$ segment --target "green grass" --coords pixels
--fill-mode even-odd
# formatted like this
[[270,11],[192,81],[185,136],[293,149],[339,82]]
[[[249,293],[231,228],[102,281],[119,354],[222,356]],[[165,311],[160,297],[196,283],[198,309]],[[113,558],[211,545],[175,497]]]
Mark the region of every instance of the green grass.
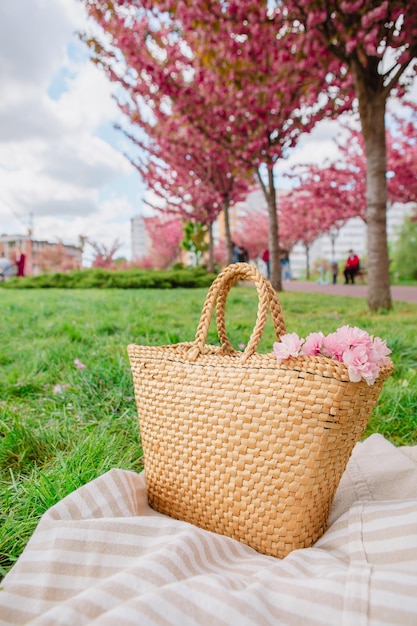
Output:
[[[139,471],[143,467],[132,381],[126,347],[130,343],[159,345],[193,340],[207,289],[203,288],[178,289],[111,289],[38,289],[0,290],[0,572],[4,574],[20,555],[43,512],[70,492],[114,467]],[[378,404],[370,420],[366,435],[378,431],[399,446],[417,444],[417,342],[416,333],[417,305],[396,302],[393,312],[382,314],[370,314],[365,299],[334,297],[318,294],[282,293],[280,298],[288,331],[304,336],[312,331],[330,332],[343,324],[357,325],[386,339],[393,350],[395,372],[385,385]],[[227,301],[226,327],[233,346],[247,342],[256,319],[257,295],[253,288],[240,287],[232,290]],[[259,352],[270,352],[274,339],[272,325],[269,321],[259,347]],[[208,342],[217,343],[216,329],[211,325]],[[75,358],[86,365],[86,369],[76,369]]]

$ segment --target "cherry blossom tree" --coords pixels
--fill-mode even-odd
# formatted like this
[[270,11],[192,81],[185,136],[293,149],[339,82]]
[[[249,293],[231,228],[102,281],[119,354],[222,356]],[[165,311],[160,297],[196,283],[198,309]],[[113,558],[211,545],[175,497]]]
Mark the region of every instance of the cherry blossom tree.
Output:
[[263,251],[268,247],[268,235],[269,229],[268,214],[267,210],[255,209],[257,210],[246,210],[242,215],[239,221],[237,233],[232,236],[237,245],[243,245],[247,250],[251,259],[255,259],[262,255]]
[[[372,310],[392,307],[389,281],[386,218],[387,195],[386,166],[385,111],[389,96],[403,97],[416,75],[417,38],[417,3],[406,1],[343,0],[336,3],[325,3],[321,0],[267,0],[260,2],[253,0],[231,0],[226,4],[215,0],[192,4],[172,0],[164,3],[168,11],[174,4],[184,23],[188,19],[193,23],[208,24],[206,31],[215,51],[218,31],[214,24],[234,15],[236,21],[243,20],[250,31],[259,37],[260,27],[259,13],[263,8],[271,21],[275,21],[277,34],[281,34],[283,14],[288,20],[288,27],[293,37],[295,31],[301,34],[300,40],[292,39],[292,46],[299,46],[294,65],[297,75],[301,66],[309,67],[312,76],[316,75],[318,68],[326,68],[327,89],[320,95],[336,93],[337,97],[353,88],[356,95],[366,153],[366,219],[368,226],[368,304]],[[311,82],[307,87],[314,93],[317,89],[318,82]]]
[[417,104],[407,101],[405,103],[406,114],[411,110],[411,116],[401,117],[398,115],[392,115],[392,128],[388,134],[387,141],[388,165],[388,197],[391,202],[417,202]]
[[147,235],[150,240],[150,246],[151,252],[133,262],[133,265],[145,268],[167,269],[178,259],[180,252],[180,246],[183,236],[183,231],[182,220],[175,216],[158,214],[151,217],[146,217],[144,221]]
[[[280,288],[279,267],[279,233],[276,206],[274,164],[294,146],[301,131],[309,130],[317,119],[351,107],[352,97],[356,93],[367,157],[367,205],[369,276],[368,302],[371,309],[391,308],[386,230],[386,180],[385,103],[390,95],[402,96],[415,72],[417,11],[410,10],[410,2],[384,0],[375,6],[374,0],[344,0],[339,3],[324,4],[322,0],[263,0],[230,0],[226,3],[215,0],[191,3],[187,0],[85,0],[91,14],[107,33],[104,43],[93,42],[97,59],[129,92],[134,99],[140,96],[156,118],[161,111],[169,109],[173,120],[179,117],[228,149],[249,169],[256,171],[269,206],[269,240],[271,251],[271,280],[276,288]],[[114,52],[109,55],[109,34]],[[123,58],[124,72],[117,72]]]
[[[99,43],[96,38],[90,42],[95,51],[95,57],[113,79],[118,81],[137,105],[139,114],[135,122],[141,124],[149,109],[157,124],[167,112],[164,129],[169,137],[169,124],[173,122],[178,130],[180,120],[186,132],[192,127],[233,155],[233,162],[238,161],[242,170],[255,172],[265,195],[269,210],[269,246],[271,254],[271,281],[277,289],[281,288],[279,261],[279,233],[276,206],[274,164],[295,145],[300,134],[309,130],[317,119],[348,107],[352,96],[347,92],[329,91],[319,98],[317,94],[325,85],[327,69],[318,65],[312,73],[311,63],[296,63],[297,40],[301,35],[295,29],[287,27],[284,10],[272,17],[265,3],[247,8],[236,3],[190,3],[185,1],[169,2],[85,0],[91,14],[108,35]],[[216,47],[213,52],[214,34]]]
[[[368,239],[368,303],[371,310],[391,309],[391,301],[386,223],[387,192],[386,173],[386,141],[385,124],[386,102],[390,96],[402,97],[416,75],[417,39],[417,2],[401,1],[345,0],[335,3],[325,3],[321,0],[288,0],[285,5],[289,20],[304,33],[303,44],[300,49],[300,59],[308,59],[311,64],[326,64],[329,68],[329,87],[340,88],[345,80],[353,80],[361,123],[366,155],[366,216]],[[274,4],[279,11],[281,4],[277,0]],[[244,2],[250,7],[252,2]]]
[[116,252],[121,248],[121,243],[117,239],[113,241],[110,246],[96,241],[89,238],[87,238],[86,241],[91,247],[93,250],[93,260],[91,265],[93,268],[97,268],[114,269],[115,265],[116,257],[115,259]]
[[317,196],[303,188],[299,189],[295,189],[287,195],[282,198],[280,205],[280,212],[282,228],[282,242],[289,251],[298,242],[304,246],[306,253],[306,277],[309,278],[310,274],[310,268],[309,251],[312,244],[319,236],[327,232],[331,220],[329,216],[329,212],[321,203],[317,202]]
[[54,272],[67,272],[76,269],[80,269],[80,259],[73,257],[69,257],[66,252],[65,247],[62,241],[59,241],[58,243],[46,246],[38,252],[38,263],[41,271],[45,273]]
[[183,126],[175,129],[171,119],[169,126],[169,135],[166,131],[163,117],[155,129],[151,130],[146,142],[140,142],[130,135],[130,139],[141,149],[136,158],[130,160],[140,173],[144,181],[153,192],[154,200],[153,208],[164,212],[176,214],[195,224],[201,222],[207,226],[209,237],[209,259],[208,270],[212,271],[213,262],[212,253],[213,249],[212,228],[213,223],[222,210],[224,215],[229,262],[231,262],[231,243],[229,217],[229,207],[246,196],[251,180],[251,175],[236,174],[237,168],[233,163],[229,153],[225,153],[218,145],[214,145],[196,129],[190,128],[185,135]]
[[[350,125],[344,127],[343,139],[338,140],[339,157],[335,162],[321,166],[313,165],[298,166],[290,176],[296,189],[302,191],[304,198],[314,205],[313,212],[320,212],[323,232],[328,232],[335,227],[339,229],[350,217],[361,217],[366,223],[367,219],[366,202],[366,155],[362,132],[350,121]],[[388,198],[389,202],[411,202],[417,199],[417,133],[412,119],[396,116],[391,119],[390,126],[387,130],[387,152]]]

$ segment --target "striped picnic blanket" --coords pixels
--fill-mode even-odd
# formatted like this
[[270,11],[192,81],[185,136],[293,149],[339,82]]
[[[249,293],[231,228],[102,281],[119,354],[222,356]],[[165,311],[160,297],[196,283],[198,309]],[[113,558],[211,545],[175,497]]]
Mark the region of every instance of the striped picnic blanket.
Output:
[[328,530],[313,547],[292,552],[283,560],[261,555],[243,544],[156,513],[147,505],[145,475],[115,469],[75,491],[46,512],[22,555],[3,581],[0,593],[0,624],[5,625],[138,625],[218,626],[307,625],[315,626],[417,625],[417,447],[396,448],[379,435],[374,435],[356,446],[336,494]]

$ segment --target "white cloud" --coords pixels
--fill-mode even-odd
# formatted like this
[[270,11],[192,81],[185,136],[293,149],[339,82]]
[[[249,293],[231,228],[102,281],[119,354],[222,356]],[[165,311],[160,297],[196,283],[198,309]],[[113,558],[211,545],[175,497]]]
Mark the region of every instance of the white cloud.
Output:
[[[346,132],[341,125],[339,120],[330,120],[326,119],[317,123],[310,133],[302,135],[297,145],[296,149],[292,150],[287,159],[283,159],[277,163],[277,171],[282,173],[297,165],[305,165],[316,164],[320,166],[330,162],[334,162],[339,156],[339,152],[337,142],[341,140],[346,136]],[[343,121],[347,122],[348,117]]]
[[[76,0],[20,0],[0,3],[0,158],[0,185],[3,201],[0,205],[1,233],[23,233],[32,220],[37,238],[77,243],[80,234],[109,245],[119,236],[123,244],[123,253],[130,257],[130,217],[138,211],[122,189],[124,179],[131,188],[133,168],[119,150],[103,139],[121,115],[112,97],[112,86],[102,72],[88,60],[87,52],[76,33],[85,30],[87,22],[82,4]],[[111,198],[107,200],[114,183],[118,185]],[[137,188],[142,184],[137,174]]]
[[66,10],[66,2],[62,0],[56,0],[52,3],[45,0],[20,0],[16,2],[1,2],[0,7],[0,74],[3,80],[13,79],[21,83],[46,87],[50,77],[58,68],[66,51],[66,44],[73,30],[82,23],[75,20],[76,11],[72,12],[71,20]]
[[[117,242],[122,244],[117,254],[125,256],[130,252],[130,248],[127,249],[125,242],[130,240],[130,219],[132,216],[132,208],[130,200],[124,196],[113,196],[100,203],[97,207],[97,211],[100,216],[100,220],[96,219],[95,215],[73,216],[71,220],[66,222],[66,236],[77,242],[80,235],[88,236],[90,240],[103,244],[108,248]],[[62,233],[62,225],[64,222],[52,217],[44,218],[45,226],[58,233]],[[88,246],[86,246],[84,257],[87,264],[92,261],[92,249]]]
[[71,66],[76,75],[67,80],[67,90],[55,104],[57,116],[66,124],[68,130],[89,130],[99,127],[101,123],[105,122],[111,119],[115,120],[120,117],[119,109],[111,96],[111,90],[109,82],[105,75],[94,65],[90,62],[84,63],[75,66]]

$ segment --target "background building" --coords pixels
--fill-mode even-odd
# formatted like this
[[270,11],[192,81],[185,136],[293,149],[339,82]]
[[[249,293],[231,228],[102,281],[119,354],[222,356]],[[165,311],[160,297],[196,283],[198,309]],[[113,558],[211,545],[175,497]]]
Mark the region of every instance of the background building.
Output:
[[151,252],[150,247],[151,242],[146,228],[146,218],[141,214],[131,218],[131,235],[132,261],[144,258]]
[[22,254],[26,255],[25,264],[25,275],[31,276],[54,271],[68,271],[72,269],[81,269],[82,265],[82,252],[81,248],[73,245],[66,245],[61,242],[53,243],[46,241],[33,239],[31,235],[0,235],[0,254],[3,253],[6,258],[13,262]]

